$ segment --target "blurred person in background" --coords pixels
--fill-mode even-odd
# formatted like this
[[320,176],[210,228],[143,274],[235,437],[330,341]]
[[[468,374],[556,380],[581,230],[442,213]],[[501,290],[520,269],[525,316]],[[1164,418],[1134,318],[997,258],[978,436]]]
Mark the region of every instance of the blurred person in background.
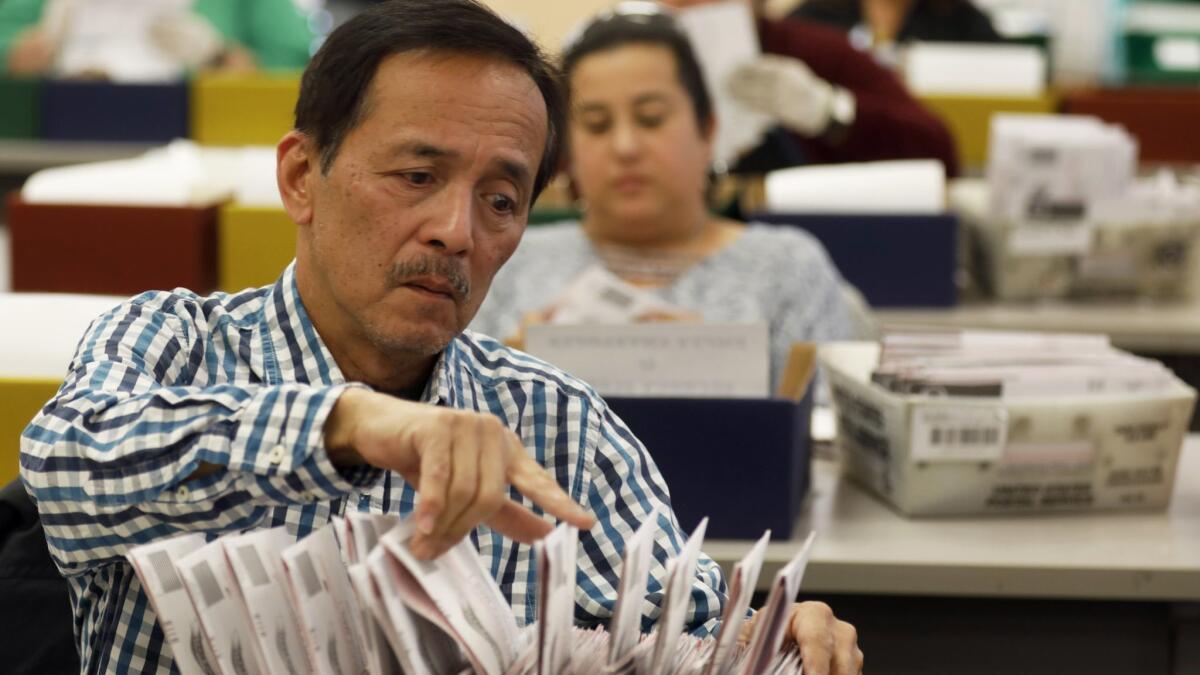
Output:
[[[153,19],[148,27],[148,39],[161,53],[161,58],[184,70],[211,70],[244,71],[260,69],[301,69],[307,64],[315,37],[305,16],[292,0],[196,0],[189,9],[178,11],[166,9]],[[37,76],[54,75],[61,55],[72,32],[71,21],[88,0],[2,0],[0,4],[0,65],[5,73],[16,76]],[[86,74],[103,77],[111,75],[101,66]]]
[[978,8],[969,0],[806,0],[790,14],[795,18],[811,20],[835,26],[849,33],[852,45],[865,51],[876,51],[886,62],[896,46],[913,41],[950,42],[998,42],[1002,39],[987,14]]
[[[753,1],[763,57],[741,68],[730,81],[732,95],[744,105],[775,118],[785,133],[772,132],[760,147],[741,159],[734,171],[759,173],[798,164],[929,158],[942,161],[949,176],[957,175],[958,165],[954,140],[943,121],[912,96],[894,73],[851,45],[841,31],[809,20],[787,19],[771,20],[762,16],[762,0]],[[680,9],[706,4],[715,0],[663,0],[661,4]]]
[[716,122],[709,93],[689,42],[669,11],[625,15],[620,4],[615,13],[604,13],[588,24],[562,55],[570,108],[568,173],[583,203],[583,219],[530,228],[507,266],[501,269],[470,328],[519,342],[526,324],[553,320],[559,293],[582,271],[601,266],[625,282],[654,293],[661,302],[681,310],[677,315],[656,314],[643,320],[702,320],[726,323],[765,322],[769,325],[773,381],[777,384],[793,342],[850,339],[858,334],[855,315],[842,290],[842,280],[821,244],[802,230],[731,221],[710,214],[706,196]]

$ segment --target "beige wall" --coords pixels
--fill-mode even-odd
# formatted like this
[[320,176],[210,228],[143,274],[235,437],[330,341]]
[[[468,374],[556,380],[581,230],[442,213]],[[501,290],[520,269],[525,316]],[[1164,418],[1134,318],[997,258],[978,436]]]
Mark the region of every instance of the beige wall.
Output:
[[[533,34],[550,53],[558,52],[567,33],[578,24],[601,9],[616,4],[616,0],[483,0],[486,4],[502,15]],[[800,0],[766,0],[766,14],[780,16],[799,4]]]
[[548,52],[557,53],[566,35],[574,26],[601,9],[615,4],[615,0],[484,0],[485,4],[534,35]]

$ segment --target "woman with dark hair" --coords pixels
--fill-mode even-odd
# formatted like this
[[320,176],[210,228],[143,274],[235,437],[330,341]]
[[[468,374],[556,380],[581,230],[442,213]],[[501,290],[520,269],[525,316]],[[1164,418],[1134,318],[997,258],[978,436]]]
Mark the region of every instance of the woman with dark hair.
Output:
[[710,96],[690,44],[669,12],[649,3],[629,3],[592,21],[564,51],[563,66],[570,107],[568,173],[580,197],[584,215],[581,222],[569,221],[530,229],[509,264],[498,275],[471,328],[502,337],[518,335],[527,314],[550,320],[559,294],[583,270],[601,268],[649,292],[665,304],[714,322],[768,322],[773,370],[777,380],[794,342],[849,339],[859,332],[842,287],[842,280],[819,242],[800,230],[736,222],[711,215],[705,199],[715,126]]
[[989,17],[969,0],[805,0],[791,15],[796,18],[802,18],[833,25],[849,32],[856,47],[866,50],[882,45],[901,44],[912,41],[951,42],[999,42],[1001,38],[992,25]]

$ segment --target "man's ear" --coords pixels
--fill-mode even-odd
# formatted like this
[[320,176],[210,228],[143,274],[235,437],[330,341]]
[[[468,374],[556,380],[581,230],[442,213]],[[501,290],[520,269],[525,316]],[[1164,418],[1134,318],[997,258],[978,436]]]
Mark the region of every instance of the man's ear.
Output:
[[290,218],[298,225],[305,226],[311,223],[313,215],[313,183],[320,175],[319,161],[311,138],[302,132],[292,130],[282,138],[277,147],[277,183],[284,207]]

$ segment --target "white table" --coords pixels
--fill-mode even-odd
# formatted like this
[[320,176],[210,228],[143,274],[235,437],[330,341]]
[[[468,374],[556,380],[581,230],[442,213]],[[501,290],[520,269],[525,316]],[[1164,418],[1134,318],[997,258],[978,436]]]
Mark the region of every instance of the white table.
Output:
[[[828,460],[814,460],[811,496],[794,532],[798,537],[813,528],[819,533],[802,586],[805,592],[819,593],[1185,601],[1200,601],[1200,435],[1191,435],[1183,448],[1172,503],[1166,512],[1090,513],[1038,516],[938,519],[911,519],[903,516],[863,489],[839,476],[839,466]],[[758,586],[761,590],[794,553],[799,542],[771,542]],[[727,570],[747,551],[752,541],[708,541],[703,549]]]
[[1158,353],[1200,354],[1200,303],[1167,304],[1140,302],[1069,303],[1065,302],[1044,302],[1026,305],[985,303],[965,305],[947,309],[876,309],[872,313],[883,329],[906,325],[918,325],[931,327],[1102,333],[1109,335],[1114,345],[1127,350]]

